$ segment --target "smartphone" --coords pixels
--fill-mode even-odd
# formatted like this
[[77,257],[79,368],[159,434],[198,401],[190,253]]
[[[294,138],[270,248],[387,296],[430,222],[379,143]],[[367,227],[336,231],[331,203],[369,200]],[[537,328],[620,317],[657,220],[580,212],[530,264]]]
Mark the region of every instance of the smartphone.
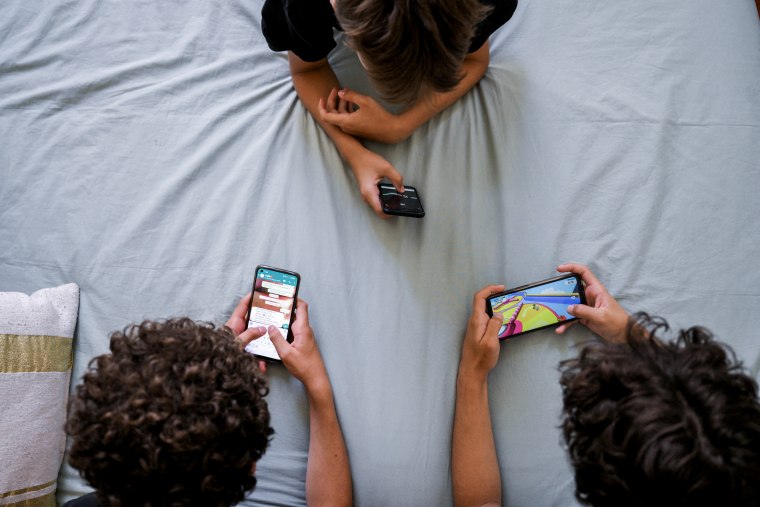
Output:
[[405,186],[405,193],[399,193],[392,184],[380,182],[378,185],[382,209],[385,214],[422,218],[425,214],[418,192],[415,187]]
[[578,304],[585,304],[586,300],[580,276],[576,274],[568,274],[507,290],[491,296],[487,299],[486,311],[491,318],[495,313],[501,315],[502,321],[498,337],[502,340],[536,330],[578,320],[567,312],[567,306]]
[[[248,313],[248,328],[261,326],[268,327],[272,325],[278,327],[283,337],[289,341],[293,341],[289,331],[294,319],[295,304],[300,284],[300,275],[295,272],[263,265],[259,265],[256,269],[253,284],[251,302]],[[272,361],[281,361],[267,331],[263,336],[252,341],[246,346],[245,350],[259,357]]]

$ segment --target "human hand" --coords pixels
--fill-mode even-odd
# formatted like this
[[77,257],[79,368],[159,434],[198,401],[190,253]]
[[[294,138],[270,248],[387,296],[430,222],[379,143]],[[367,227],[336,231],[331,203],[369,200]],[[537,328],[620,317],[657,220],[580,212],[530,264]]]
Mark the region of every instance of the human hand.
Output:
[[318,348],[309,322],[308,305],[305,301],[299,298],[296,307],[296,317],[291,330],[294,338],[292,343],[288,343],[280,333],[278,328],[272,325],[268,329],[270,338],[284,365],[297,379],[301,381],[309,392],[313,394],[330,391],[329,378]]
[[[232,330],[235,335],[241,351],[253,340],[262,336],[266,333],[267,329],[263,326],[254,327],[247,329],[246,315],[250,306],[252,294],[250,292],[241,299],[225,325]],[[260,369],[265,372],[266,370],[266,363],[261,360],[258,363]]]
[[412,131],[404,120],[402,115],[397,115],[389,112],[373,98],[345,88],[341,90],[333,88],[327,100],[320,99],[318,109],[322,120],[339,128],[344,132],[357,137],[389,144],[395,144],[405,139],[411,135]]
[[[581,323],[586,326],[593,332],[607,341],[615,343],[622,343],[626,341],[626,333],[629,315],[609,293],[587,266],[580,264],[569,263],[558,266],[557,271],[562,272],[572,272],[580,275],[585,285],[585,293],[587,304],[579,304],[568,306],[568,312],[579,319]],[[575,321],[559,326],[555,331],[559,334],[564,333]]]
[[384,178],[388,178],[399,193],[404,193],[403,181],[403,177],[389,162],[379,155],[362,147],[361,151],[350,159],[349,163],[352,169],[361,193],[363,199],[373,210],[378,216],[384,219],[391,217],[383,212],[377,185]]
[[478,380],[485,381],[488,373],[496,364],[499,355],[500,347],[498,337],[498,332],[502,324],[502,317],[497,314],[490,318],[486,312],[486,300],[490,295],[505,289],[503,285],[491,285],[485,287],[474,295],[472,314],[469,321],[463,345],[460,363],[460,374],[471,376]]

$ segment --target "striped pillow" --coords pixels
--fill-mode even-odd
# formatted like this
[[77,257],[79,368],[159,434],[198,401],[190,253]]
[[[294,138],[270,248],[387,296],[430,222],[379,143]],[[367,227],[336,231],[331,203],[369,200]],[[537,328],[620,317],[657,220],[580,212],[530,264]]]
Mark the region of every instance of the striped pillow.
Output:
[[0,462],[0,505],[29,506],[54,506],[57,476],[62,460],[65,444],[64,424],[66,415],[66,406],[72,363],[72,344],[79,303],[79,287],[72,283],[58,287],[40,290],[30,296],[20,293],[0,293]]

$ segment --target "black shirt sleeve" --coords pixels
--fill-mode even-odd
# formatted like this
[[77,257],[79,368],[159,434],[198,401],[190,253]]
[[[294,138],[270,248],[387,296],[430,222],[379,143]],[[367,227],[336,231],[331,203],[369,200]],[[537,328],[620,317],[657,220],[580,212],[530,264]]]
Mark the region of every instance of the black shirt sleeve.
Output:
[[488,39],[496,30],[509,21],[517,8],[518,0],[481,0],[481,4],[492,7],[491,11],[484,20],[477,25],[475,35],[472,40],[469,52],[471,53],[481,48]]
[[63,507],[100,507],[100,505],[95,492],[88,494],[83,496],[69,501],[63,504]]
[[269,47],[274,51],[291,51],[304,61],[314,62],[325,58],[336,45],[333,36],[333,28],[339,27],[329,0],[266,0],[262,9],[262,30]]

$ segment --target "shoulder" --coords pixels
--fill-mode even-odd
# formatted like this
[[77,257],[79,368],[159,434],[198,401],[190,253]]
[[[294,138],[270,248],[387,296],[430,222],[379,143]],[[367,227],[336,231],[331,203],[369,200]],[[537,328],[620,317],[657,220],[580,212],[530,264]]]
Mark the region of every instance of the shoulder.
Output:
[[315,61],[324,58],[336,45],[333,38],[333,28],[340,28],[329,0],[265,0],[262,10],[262,31],[269,46],[274,51],[292,51],[305,61]]
[[518,5],[518,0],[480,0],[481,4],[490,8],[491,10],[484,20],[479,23],[476,28],[476,32],[469,51],[473,52],[481,47],[495,31],[511,19]]

